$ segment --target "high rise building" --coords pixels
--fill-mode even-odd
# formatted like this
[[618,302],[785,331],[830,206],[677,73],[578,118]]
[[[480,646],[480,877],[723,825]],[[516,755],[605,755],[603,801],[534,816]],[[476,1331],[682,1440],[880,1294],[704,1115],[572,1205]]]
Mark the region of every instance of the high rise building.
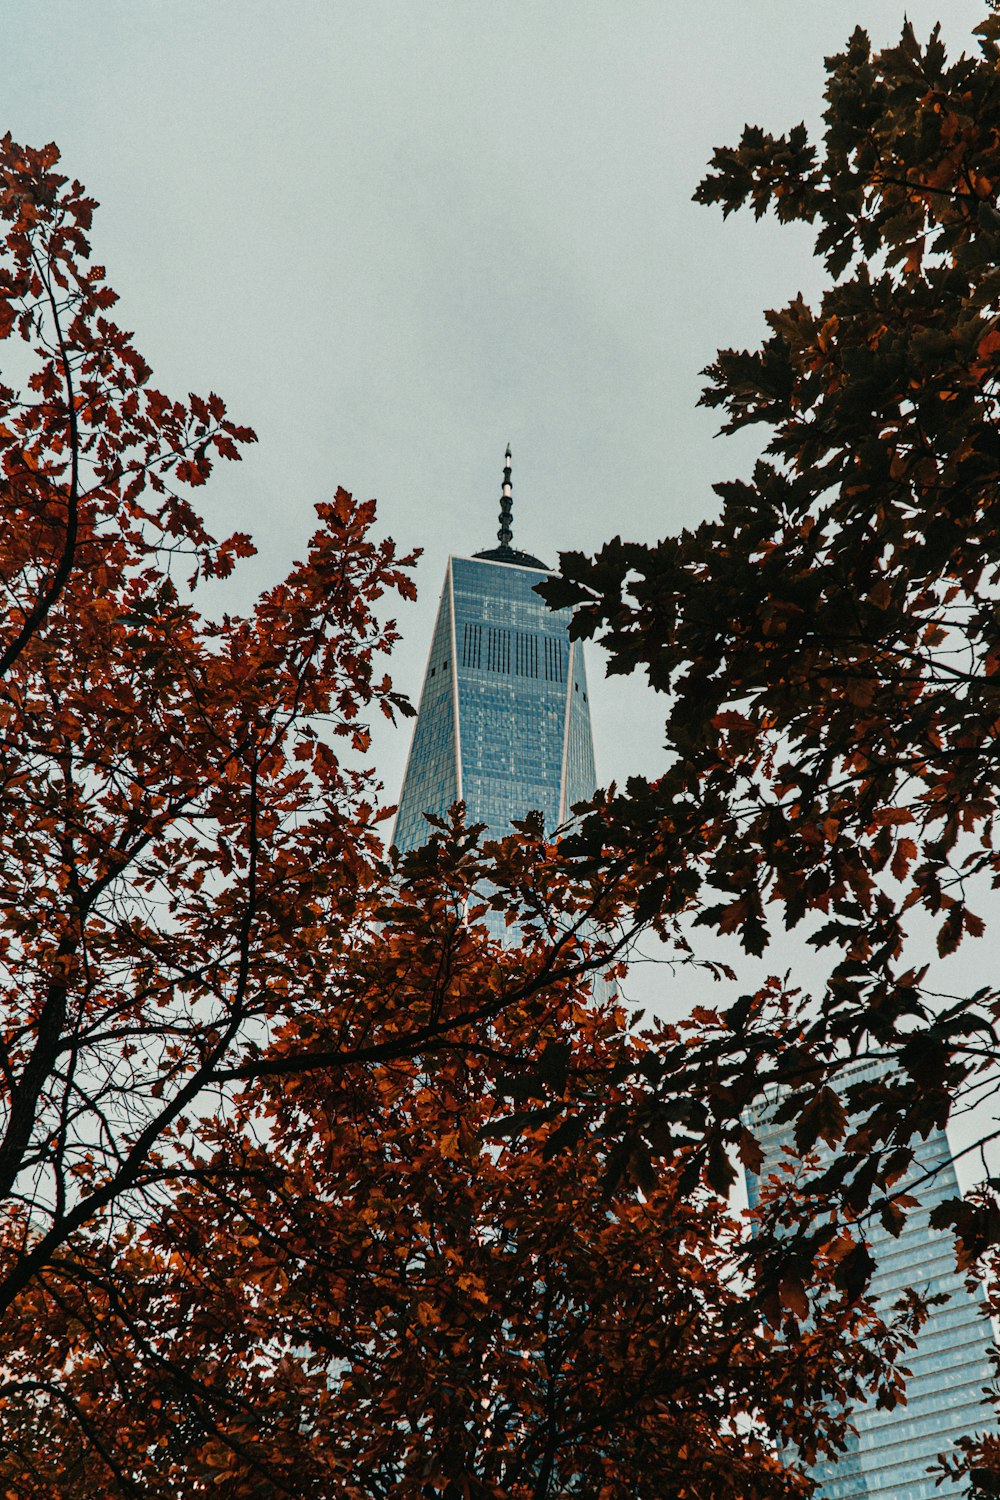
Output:
[[[509,448],[504,466],[498,548],[448,560],[396,821],[394,841],[402,851],[421,845],[430,831],[424,814],[445,815],[456,800],[465,802],[467,822],[484,822],[494,837],[509,833],[511,820],[538,809],[550,830],[566,821],[574,804],[592,797],[596,783],[583,645],[569,639],[570,610],[551,611],[533,590],[548,570],[542,561],[511,546],[512,485]],[[886,1308],[907,1287],[949,1299],[933,1309],[909,1358],[908,1405],[887,1413],[865,1406],[852,1415],[858,1434],[844,1454],[814,1469],[819,1500],[950,1500],[961,1492],[953,1485],[936,1486],[926,1467],[959,1436],[991,1425],[981,1394],[990,1377],[991,1330],[980,1303],[969,1294],[955,1266],[951,1235],[930,1229],[929,1213],[934,1204],[958,1190],[946,1136],[940,1130],[918,1144],[908,1181],[918,1185],[922,1208],[912,1212],[898,1241],[876,1222],[868,1232],[878,1266],[872,1290]],[[754,1113],[769,1175],[792,1143],[791,1127],[773,1122],[773,1100]],[[755,1202],[760,1184],[749,1180],[750,1201]]]
[[[902,1361],[912,1372],[906,1386],[907,1403],[888,1412],[866,1404],[851,1413],[855,1431],[844,1454],[819,1463],[810,1471],[817,1484],[814,1500],[952,1500],[966,1493],[966,1486],[934,1481],[927,1468],[961,1436],[995,1428],[995,1418],[983,1395],[991,1377],[992,1330],[982,1301],[967,1290],[964,1276],[956,1270],[953,1235],[930,1227],[929,1217],[934,1205],[959,1193],[955,1168],[945,1132],[938,1130],[915,1142],[914,1162],[896,1189],[919,1197],[920,1207],[910,1211],[903,1232],[895,1239],[875,1216],[863,1226],[876,1267],[870,1291],[885,1314],[908,1287],[923,1295],[947,1298],[932,1306],[913,1350]],[[773,1173],[782,1159],[794,1159],[792,1125],[773,1120],[778,1098],[771,1098],[752,1112],[764,1156],[762,1179]],[[881,1065],[859,1063],[841,1077],[850,1082]],[[759,1179],[747,1179],[751,1206],[759,1200]]]
[[469,556],[449,558],[396,820],[394,842],[403,851],[423,844],[430,831],[424,814],[444,815],[455,801],[465,802],[467,822],[485,823],[494,838],[510,833],[510,820],[538,810],[550,831],[566,820],[574,803],[592,797],[596,784],[583,644],[569,640],[570,610],[551,611],[533,590],[549,570],[539,559],[512,547],[512,496],[510,448],[504,466],[498,547]]

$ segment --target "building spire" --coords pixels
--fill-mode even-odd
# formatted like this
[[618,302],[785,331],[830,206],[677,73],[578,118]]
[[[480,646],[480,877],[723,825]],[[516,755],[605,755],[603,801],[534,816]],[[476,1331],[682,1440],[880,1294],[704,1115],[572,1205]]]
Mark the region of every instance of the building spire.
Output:
[[549,572],[548,566],[537,558],[512,547],[512,477],[511,450],[509,442],[505,454],[499,516],[500,525],[497,535],[499,546],[488,550],[475,553],[476,558]]
[[501,547],[509,547],[512,539],[512,483],[511,450],[509,442],[506,449],[501,498],[500,521],[500,528],[497,534]]

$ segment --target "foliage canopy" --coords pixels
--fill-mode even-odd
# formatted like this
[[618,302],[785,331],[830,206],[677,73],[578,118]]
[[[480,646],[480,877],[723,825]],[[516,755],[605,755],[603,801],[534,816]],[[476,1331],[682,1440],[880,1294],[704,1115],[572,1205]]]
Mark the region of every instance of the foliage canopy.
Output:
[[[779,136],[748,126],[737,147],[717,149],[698,201],[813,225],[830,281],[815,307],[799,296],[767,316],[770,334],[758,350],[723,350],[708,370],[703,403],[722,412],[727,433],[759,424],[768,440],[751,476],[718,485],[719,517],[652,547],[612,540],[594,559],[568,553],[547,598],[577,607],[576,630],[602,639],[616,671],[642,670],[669,701],[665,774],[603,798],[576,839],[577,854],[633,880],[635,908],[667,931],[680,913],[763,954],[778,924],[802,930],[830,963],[823,993],[785,1004],[799,1031],[791,1049],[765,1025],[766,995],[749,996],[728,1013],[763,1075],[785,1080],[804,1146],[816,1138],[819,1099],[836,1090],[838,1069],[852,1054],[884,1057],[897,1071],[850,1096],[868,1122],[845,1137],[837,1161],[814,1186],[818,1207],[839,1197],[858,1209],[889,1191],[910,1158],[913,1133],[944,1125],[957,1102],[994,1088],[1000,993],[994,984],[947,996],[919,944],[930,936],[941,959],[982,934],[999,876],[997,751],[1000,711],[1000,20],[993,9],[977,30],[979,53],[949,61],[937,27],[924,45],[907,24],[898,45],[876,53],[860,28],[829,62],[823,136],[814,142],[802,124]],[[952,1202],[938,1216],[956,1228],[961,1262],[995,1273],[1000,1219],[991,1183],[969,1203]]]
[[[93,202],[58,173],[55,149],[0,148],[0,337],[21,335],[35,362],[22,388],[0,387],[0,671],[3,675],[0,828],[0,1304],[5,1352],[0,1394],[0,1479],[10,1496],[118,1494],[529,1497],[710,1494],[717,1500],[807,1494],[808,1482],[774,1458],[776,1441],[813,1456],[841,1439],[844,1404],[868,1390],[893,1404],[920,1306],[903,1306],[887,1328],[866,1303],[865,1215],[904,1222],[898,1187],[917,1133],[945,1123],[956,1099],[991,1082],[1000,989],[942,997],[911,936],[922,922],[943,958],[985,932],[985,901],[1000,877],[995,760],[1000,723],[1000,411],[1000,17],[979,27],[979,56],[948,62],[938,33],[875,53],[860,30],[829,67],[823,141],[747,129],[738,147],[717,151],[699,200],[814,224],[831,280],[816,309],[799,297],[769,317],[762,348],[719,353],[703,399],[734,429],[762,423],[768,448],[750,477],[719,485],[719,518],[652,547],[613,540],[593,560],[569,553],[545,594],[670,700],[664,775],[603,794],[559,846],[531,819],[514,838],[488,846],[456,816],[402,862],[382,854],[365,716],[408,711],[378,662],[395,638],[379,601],[410,589],[407,558],[373,536],[374,508],[337,491],[302,562],[244,618],[202,619],[176,569],[225,579],[250,540],[211,538],[189,497],[251,437],[213,396],[177,402],[155,391],[88,248]],[[652,923],[689,957],[692,920],[763,953],[780,921],[831,957],[824,993],[804,997],[775,980],[721,1010],[635,1036],[620,1005],[589,994],[590,975],[614,968],[632,924]],[[798,1147],[837,1146],[834,1163],[762,1208],[751,1253],[725,1202],[737,1165],[761,1165],[745,1110],[765,1082],[783,1085]],[[946,1208],[963,1263],[997,1278],[1000,1214],[991,1186]],[[964,1458],[982,1495],[998,1492],[996,1445],[984,1440]],[[857,1054],[885,1058],[895,1069],[845,1089],[838,1073]],[[498,948],[480,921],[485,900],[508,914],[517,942]]]
[[[727,1044],[693,1047],[695,1031],[632,1036],[622,1008],[590,994],[595,970],[612,971],[627,933],[616,881],[566,859],[529,818],[514,837],[485,848],[458,815],[404,862],[384,855],[377,833],[387,811],[364,761],[368,714],[408,712],[379,663],[396,636],[379,612],[386,595],[410,593],[409,559],[373,536],[374,506],[341,491],[318,508],[318,527],[304,559],[245,616],[204,619],[192,590],[201,579],[226,579],[251,542],[242,532],[218,543],[190,498],[252,438],[215,394],[181,402],[158,392],[130,337],[111,320],[115,296],[89,252],[93,202],[59,172],[56,149],[0,143],[0,338],[21,339],[25,381],[0,387],[0,1490],[8,1496],[683,1496],[700,1475],[720,1500],[803,1492],[803,1481],[777,1461],[775,1439],[810,1453],[843,1434],[842,1403],[868,1389],[893,1402],[899,1381],[879,1356],[905,1345],[912,1316],[885,1330],[862,1298],[851,1234],[829,1237],[810,1260],[811,1335],[791,1337],[810,1310],[805,1282],[789,1264],[766,1323],[737,1277],[742,1231],[724,1202],[732,1176],[720,1111],[700,1101]],[[485,902],[509,916],[517,942],[499,946],[484,927]]]

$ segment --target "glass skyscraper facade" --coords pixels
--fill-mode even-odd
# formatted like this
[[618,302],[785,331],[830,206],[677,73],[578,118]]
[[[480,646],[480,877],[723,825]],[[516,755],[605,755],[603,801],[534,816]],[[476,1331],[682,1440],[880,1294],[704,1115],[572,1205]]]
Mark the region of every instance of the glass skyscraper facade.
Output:
[[[465,802],[467,822],[485,823],[494,838],[509,834],[511,820],[536,810],[542,812],[548,832],[567,820],[573,804],[592,797],[596,784],[587,684],[582,643],[569,640],[570,610],[551,611],[534,590],[547,571],[539,561],[504,544],[486,554],[449,558],[397,815],[394,842],[402,851],[424,844],[430,831],[424,814],[444,815],[455,801]],[[505,472],[505,494],[509,493],[509,465]]]
[[[395,824],[394,843],[403,851],[423,845],[430,831],[425,814],[444,816],[455,801],[465,802],[467,822],[485,823],[494,838],[510,833],[511,820],[537,809],[550,831],[566,821],[574,804],[592,797],[596,782],[583,644],[569,640],[570,611],[550,611],[533,590],[548,570],[539,560],[510,547],[510,453],[504,475],[499,548],[472,556],[452,556],[448,562]],[[981,1302],[969,1293],[957,1271],[951,1234],[931,1230],[928,1214],[936,1203],[957,1193],[955,1170],[943,1131],[916,1143],[914,1162],[900,1189],[914,1187],[921,1202],[896,1240],[876,1220],[864,1227],[878,1265],[871,1290],[886,1310],[907,1287],[948,1300],[931,1308],[915,1349],[903,1362],[914,1372],[907,1384],[907,1404],[887,1413],[866,1405],[851,1414],[857,1432],[845,1453],[814,1468],[817,1500],[949,1500],[964,1492],[953,1484],[935,1485],[927,1467],[959,1437],[996,1425],[982,1396],[991,1374],[992,1332]],[[762,1101],[752,1117],[764,1151],[763,1178],[770,1174],[792,1146],[791,1126],[773,1122],[775,1102]],[[759,1198],[759,1180],[747,1181],[751,1205]]]
[[[925,1140],[916,1140],[914,1162],[896,1190],[915,1193],[921,1206],[909,1211],[905,1228],[897,1240],[874,1215],[863,1227],[877,1266],[870,1289],[885,1314],[908,1287],[928,1296],[943,1294],[948,1300],[932,1306],[914,1348],[901,1362],[913,1372],[906,1386],[907,1404],[882,1412],[872,1404],[854,1409],[851,1420],[857,1431],[844,1454],[816,1465],[810,1472],[817,1483],[816,1500],[944,1500],[968,1493],[966,1484],[935,1483],[927,1468],[960,1437],[997,1426],[991,1407],[983,1398],[991,1373],[992,1330],[983,1303],[966,1289],[964,1275],[957,1271],[952,1234],[931,1228],[928,1215],[936,1204],[959,1193],[955,1170],[946,1134],[937,1129]],[[765,1156],[762,1177],[767,1177],[792,1150],[792,1126],[773,1122],[776,1099],[753,1110],[753,1122]],[[747,1179],[751,1206],[759,1199],[759,1179]],[[844,1079],[856,1081],[867,1064],[859,1064]]]

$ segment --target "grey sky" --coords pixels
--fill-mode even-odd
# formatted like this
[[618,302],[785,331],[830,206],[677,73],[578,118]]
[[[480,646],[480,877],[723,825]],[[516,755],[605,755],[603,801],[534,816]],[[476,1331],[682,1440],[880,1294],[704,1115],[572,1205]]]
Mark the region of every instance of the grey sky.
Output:
[[[986,9],[978,0],[586,0],[540,3],[257,0],[7,1],[0,11],[5,127],[33,145],[56,139],[68,170],[101,200],[94,248],[123,297],[119,312],[167,392],[216,389],[262,440],[243,465],[223,467],[205,496],[215,526],[253,530],[262,552],[228,596],[237,610],[300,555],[312,525],[311,504],[342,484],[362,497],[378,496],[382,525],[405,547],[422,544],[421,602],[402,613],[406,639],[394,669],[399,687],[417,695],[446,554],[493,544],[504,443],[514,449],[515,543],[553,561],[561,548],[593,549],[613,533],[650,540],[713,511],[712,482],[746,470],[758,441],[713,440],[717,417],[696,408],[700,371],[719,346],[755,342],[763,330],[761,310],[819,286],[808,235],[693,206],[690,198],[714,146],[735,141],[746,120],[779,130],[821,111],[822,62],[861,22],[880,44],[897,39],[905,10],[922,33],[942,11],[946,36],[960,48]],[[639,681],[602,683],[599,658],[590,656],[598,771],[604,780],[658,768],[662,710]],[[389,798],[397,793],[409,734],[405,729],[376,742]]]
[[[696,207],[689,200],[714,144],[734,141],[746,120],[781,129],[820,110],[823,55],[840,47],[858,21],[884,42],[896,38],[905,8],[921,30],[945,9],[947,34],[962,44],[984,9],[972,0],[733,0],[577,3],[263,3],[10,0],[0,11],[6,128],[30,143],[57,140],[66,165],[101,200],[94,245],[124,299],[119,310],[167,391],[217,389],[262,441],[247,463],[223,469],[205,496],[218,525],[248,526],[262,550],[238,587],[242,603],[300,552],[311,525],[310,505],[339,484],[380,500],[382,524],[404,545],[424,545],[420,605],[405,612],[406,643],[395,668],[401,687],[417,692],[445,555],[492,543],[504,443],[515,450],[515,540],[553,562],[561,547],[593,548],[613,532],[650,539],[711,511],[711,483],[746,468],[753,445],[713,439],[717,418],[696,408],[700,371],[719,346],[757,339],[763,309],[818,285],[806,235]],[[638,684],[594,685],[598,772],[606,779],[657,766],[660,710]],[[380,764],[390,793],[399,785],[406,734],[380,741]]]

